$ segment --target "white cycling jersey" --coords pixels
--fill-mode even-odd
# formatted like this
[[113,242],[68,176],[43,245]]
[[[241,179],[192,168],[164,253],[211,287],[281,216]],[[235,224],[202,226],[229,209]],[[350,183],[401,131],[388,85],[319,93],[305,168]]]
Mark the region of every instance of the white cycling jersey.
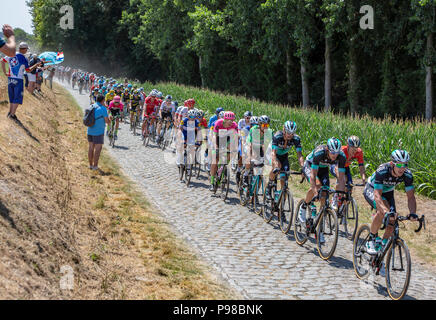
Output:
[[169,112],[173,113],[175,110],[175,106],[174,102],[170,102],[172,103],[168,105],[166,101],[163,101],[160,107],[160,110],[163,112]]

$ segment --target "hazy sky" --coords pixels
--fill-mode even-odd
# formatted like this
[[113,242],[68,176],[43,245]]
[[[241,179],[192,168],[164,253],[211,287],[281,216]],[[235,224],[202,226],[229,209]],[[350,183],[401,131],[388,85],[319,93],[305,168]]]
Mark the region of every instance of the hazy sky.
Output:
[[32,22],[32,18],[29,12],[29,9],[26,4],[26,0],[0,0],[0,27],[4,24],[9,24],[14,28],[18,27],[24,30],[28,33],[33,33]]

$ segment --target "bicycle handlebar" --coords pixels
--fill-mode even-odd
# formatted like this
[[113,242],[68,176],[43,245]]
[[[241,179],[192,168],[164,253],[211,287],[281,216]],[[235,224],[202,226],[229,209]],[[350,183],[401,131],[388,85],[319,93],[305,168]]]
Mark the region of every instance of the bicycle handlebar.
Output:
[[[396,213],[394,212],[387,212],[384,217],[382,227],[380,228],[381,230],[385,229],[388,224],[388,221],[390,217],[394,217]],[[426,228],[425,223],[425,216],[423,215],[417,220],[419,223],[418,229],[414,230],[417,233],[419,233],[423,226],[425,231]],[[397,220],[400,221],[410,220],[410,217],[404,216],[399,216],[398,215]]]

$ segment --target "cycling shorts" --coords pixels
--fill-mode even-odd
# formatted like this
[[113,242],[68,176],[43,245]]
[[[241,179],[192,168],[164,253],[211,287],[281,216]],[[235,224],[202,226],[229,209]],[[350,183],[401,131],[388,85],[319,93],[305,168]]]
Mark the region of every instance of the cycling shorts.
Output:
[[[370,205],[373,209],[377,209],[376,206],[375,198],[374,193],[374,189],[371,185],[370,183],[366,183],[363,193],[365,199]],[[395,202],[394,197],[394,190],[384,193],[382,193],[382,199],[388,202],[388,203],[390,207],[390,211],[396,212]]]
[[[319,167],[318,170],[317,177],[321,183],[322,187],[327,190],[330,189],[329,171],[329,167]],[[305,161],[303,168],[303,173],[306,178],[309,183],[310,181],[311,173],[313,169],[311,167],[311,163],[307,161]]]
[[113,109],[114,108],[110,109],[110,112],[113,117],[118,116],[122,115],[121,114],[121,110],[119,108]]
[[162,111],[162,119],[166,119],[166,118],[171,121],[172,120],[172,116],[171,112],[168,112]]

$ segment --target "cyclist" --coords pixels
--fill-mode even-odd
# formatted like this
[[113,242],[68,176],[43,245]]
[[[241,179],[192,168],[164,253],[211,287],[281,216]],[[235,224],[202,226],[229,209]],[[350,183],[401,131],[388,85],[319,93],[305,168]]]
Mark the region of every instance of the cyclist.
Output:
[[[306,195],[305,201],[300,208],[299,217],[300,222],[305,223],[306,219],[306,212],[307,206],[320,188],[326,190],[330,190],[329,171],[329,165],[338,163],[338,184],[336,189],[339,191],[344,191],[345,181],[345,167],[346,157],[341,148],[341,142],[336,138],[330,138],[325,145],[321,145],[315,148],[306,158],[303,168],[303,173],[307,180],[310,184],[310,188]],[[325,198],[321,198],[321,205],[325,204]],[[321,233],[320,240],[325,239]],[[320,184],[317,184],[317,177],[319,180]]]
[[242,168],[244,164],[248,162],[248,164],[250,160],[248,157],[247,146],[246,141],[252,127],[258,125],[258,117],[254,116],[251,116],[250,121],[246,126],[239,129],[239,143],[238,150],[239,154],[238,159],[238,166],[236,174],[236,180],[238,184],[239,182]]
[[218,116],[222,111],[223,113],[224,109],[220,107],[221,108],[217,108],[215,112],[215,115],[210,118],[208,123],[208,127],[210,128],[213,127],[213,123],[217,120],[218,120]]
[[[366,184],[363,194],[367,202],[370,204],[371,208],[376,209],[376,213],[373,219],[370,230],[369,240],[366,244],[366,249],[369,254],[376,254],[378,249],[375,244],[378,232],[383,222],[385,215],[390,212],[396,212],[394,193],[395,186],[404,182],[408,201],[409,214],[408,217],[413,221],[418,219],[416,212],[417,207],[416,200],[414,193],[413,178],[412,172],[408,168],[408,164],[410,157],[407,151],[403,150],[394,150],[391,155],[391,161],[380,165],[376,171],[371,176]],[[390,217],[389,225],[386,228],[383,238],[383,244],[385,244],[388,238],[392,235],[393,229],[391,223],[395,220],[397,213],[394,217]]]
[[106,94],[105,99],[106,107],[109,107],[110,104],[113,99],[114,99],[115,95],[115,91],[111,89],[109,92],[109,93]]
[[250,111],[246,111],[244,114],[244,118],[240,119],[238,123],[238,130],[240,130],[247,126],[248,125],[250,125],[250,118],[252,117],[252,113]]
[[[169,120],[166,124],[166,128],[167,130],[173,118],[175,111],[175,106],[173,102],[172,101],[172,96],[168,94],[165,98],[165,100],[161,103],[159,111],[159,121],[157,127],[157,132],[160,133],[161,131],[162,124],[165,119]],[[160,136],[159,134],[158,140],[160,140]]]
[[248,176],[251,166],[251,160],[259,160],[264,157],[265,152],[264,147],[267,147],[270,143],[272,139],[273,133],[271,129],[269,129],[270,123],[270,119],[267,115],[263,115],[258,118],[258,124],[253,126],[250,130],[248,136],[246,140],[247,148],[247,160],[245,164],[246,169],[244,173],[243,179],[244,185],[248,185]]
[[138,115],[140,102],[140,94],[138,90],[135,90],[131,96],[130,94],[128,101],[130,108],[130,122],[133,123],[133,117],[137,117],[135,118],[138,119]]
[[[142,134],[145,138],[148,134],[148,125],[153,125],[155,121],[156,115],[156,109],[159,105],[159,103],[157,99],[157,92],[154,90],[152,90],[149,95],[145,100],[145,107],[143,117]],[[130,83],[129,86],[131,86]]]
[[[275,133],[272,140],[271,153],[271,162],[272,168],[269,177],[269,181],[267,185],[265,194],[267,198],[271,199],[271,189],[275,183],[278,171],[282,169],[283,171],[287,172],[290,168],[288,155],[291,148],[295,146],[298,162],[302,168],[304,161],[302,154],[301,140],[299,136],[295,134],[297,127],[296,123],[292,121],[286,121],[283,126],[282,130]],[[282,189],[284,186],[284,180],[280,179]]]
[[[363,185],[365,185],[366,181],[366,176],[364,164],[363,153],[360,147],[360,140],[357,136],[353,135],[348,138],[346,146],[342,146],[342,150],[345,155],[347,160],[345,166],[346,184],[353,184],[352,176],[349,165],[354,159],[357,160]],[[341,205],[342,199],[342,195],[335,194],[334,198],[333,196],[332,207],[336,210]],[[336,166],[332,165],[330,168],[331,172],[336,178],[338,174]]]
[[96,99],[99,93],[99,90],[96,86],[91,92],[90,97],[91,101],[95,101],[93,102],[96,103]]
[[109,105],[109,110],[111,115],[110,118],[111,124],[114,117],[116,122],[115,127],[115,129],[114,134],[116,140],[117,138],[117,134],[119,126],[119,117],[120,117],[123,110],[124,105],[121,102],[121,97],[119,96],[115,96]]
[[[189,110],[187,113],[187,117],[182,119],[180,125],[180,130],[183,135],[183,145],[180,140],[176,152],[176,161],[177,165],[184,166],[183,161],[183,155],[187,145],[192,146],[197,144],[197,135],[199,127],[199,122],[196,118],[197,114],[195,110]],[[189,159],[186,164],[192,164],[194,161],[194,154],[195,148],[188,148],[187,153],[187,159]]]
[[[213,135],[212,139],[213,147],[211,154],[212,158],[211,171],[211,183],[210,190],[214,189],[216,175],[218,167],[219,155],[220,141],[225,142],[227,147],[231,144],[237,144],[238,125],[235,121],[235,114],[230,111],[224,113],[223,118],[216,121],[213,126]],[[231,154],[234,148],[230,145],[231,149]],[[215,153],[215,159],[213,158]]]

